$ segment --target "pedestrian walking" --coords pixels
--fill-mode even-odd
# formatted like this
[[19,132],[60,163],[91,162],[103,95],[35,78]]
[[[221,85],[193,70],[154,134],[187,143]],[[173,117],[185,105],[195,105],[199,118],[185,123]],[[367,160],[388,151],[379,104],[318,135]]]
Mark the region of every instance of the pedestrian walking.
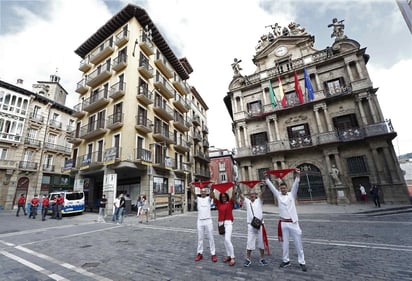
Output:
[[25,207],[26,203],[26,199],[23,193],[19,196],[18,201],[18,208],[16,214],[17,218],[19,215],[20,209],[22,209],[24,213],[25,217],[27,215]]
[[243,204],[246,208],[247,235],[246,258],[244,263],[244,267],[249,267],[252,262],[251,253],[256,247],[256,241],[259,249],[260,257],[259,264],[264,266],[268,264],[264,257],[265,248],[264,244],[262,227],[257,228],[252,225],[252,221],[254,217],[261,221],[263,224],[263,202],[262,195],[265,189],[264,185],[261,190],[258,194],[253,188],[249,192],[249,198],[245,197],[242,192],[238,192]]
[[119,197],[115,198],[113,202],[113,212],[112,221],[114,222],[118,222],[119,216],[118,218],[119,214],[120,199],[120,195]]
[[37,214],[37,210],[39,202],[39,199],[37,194],[36,193],[32,199],[31,198],[30,205],[30,210],[29,219],[31,218],[35,219],[35,218]]
[[57,197],[56,203],[57,207],[57,211],[56,218],[59,220],[63,219],[62,218],[62,212],[64,205],[64,196],[63,198],[62,194],[58,194]]
[[52,208],[52,219],[57,219],[57,197],[55,194],[50,202],[49,200],[49,204],[51,204]]
[[374,186],[373,184],[370,190],[371,196],[372,194],[373,201],[375,205],[375,207],[380,207],[378,208],[382,207],[380,205],[380,194],[379,196],[380,191],[378,186],[374,184]]
[[47,195],[48,194],[44,194],[42,200],[42,221],[45,221],[46,220],[46,216],[48,212],[49,203],[49,199]]
[[[203,257],[203,243],[205,234],[207,234],[209,242],[209,246],[211,257],[212,262],[217,262],[217,257],[215,251],[215,243],[213,233],[213,223],[211,213],[211,203],[212,199],[210,197],[207,193],[206,187],[200,188],[200,197],[197,198],[198,205],[197,232],[198,243],[197,244],[197,254],[195,258],[196,262],[200,261]],[[191,190],[194,200],[196,200],[196,196],[195,189],[192,185]]]
[[119,197],[120,201],[119,202],[118,219],[118,224],[122,224],[124,219],[125,211],[126,202],[125,197],[123,193],[121,193]]
[[298,256],[298,261],[302,270],[303,271],[307,271],[302,243],[301,239],[302,231],[299,225],[297,212],[295,204],[300,180],[300,170],[295,168],[295,179],[293,183],[291,191],[289,193],[286,183],[282,181],[279,185],[279,190],[275,188],[270,179],[270,171],[266,171],[266,177],[265,182],[278,201],[279,213],[280,218],[278,224],[278,237],[280,242],[282,242],[282,251],[283,249],[281,268],[284,268],[290,266],[289,253],[289,237],[292,237]]
[[146,223],[148,223],[149,215],[149,206],[148,201],[146,195],[143,195],[142,198],[142,202],[141,200],[142,207],[141,207],[139,223],[143,223],[144,216],[146,219]]
[[361,200],[364,202],[366,202],[367,196],[367,194],[365,188],[361,183],[359,186],[359,188],[361,196]]
[[101,200],[100,198],[99,207],[99,213],[98,217],[97,222],[105,222],[106,213],[106,209],[107,199],[105,195],[106,194],[103,194]]
[[[234,204],[236,196],[236,193],[234,189],[232,189],[232,195],[230,198],[226,190],[234,185],[234,184],[230,182],[228,183],[218,184],[212,185],[211,189],[210,196],[213,200],[216,207],[218,211],[218,225],[221,226],[223,225],[225,230],[224,235],[224,242],[226,253],[226,255],[223,260],[224,262],[228,262],[230,266],[234,266],[236,262],[235,260],[234,249],[233,245],[231,241],[233,225],[234,218],[233,213]],[[220,192],[218,200],[215,196],[214,188]]]

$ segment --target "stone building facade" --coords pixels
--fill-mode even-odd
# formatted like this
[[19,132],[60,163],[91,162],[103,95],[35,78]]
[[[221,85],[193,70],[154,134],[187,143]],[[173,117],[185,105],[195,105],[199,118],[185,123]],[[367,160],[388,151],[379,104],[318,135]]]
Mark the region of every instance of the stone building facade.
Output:
[[16,85],[0,81],[0,178],[1,185],[0,192],[0,205],[7,209],[11,209],[17,206],[18,195],[23,194],[30,199],[35,194],[45,194],[57,190],[66,190],[72,188],[73,180],[69,175],[63,173],[65,163],[70,159],[72,146],[68,141],[69,133],[74,125],[74,118],[71,117],[73,110],[65,106],[67,91],[59,84],[60,78],[56,75],[50,75],[50,81],[40,81],[32,86],[32,91],[25,89],[20,79]]
[[[298,24],[292,23],[282,29],[278,24],[272,26],[273,31],[260,37],[253,60],[257,70],[252,74],[244,75],[239,71],[239,60],[235,59],[233,65],[234,75],[224,100],[233,121],[232,125],[237,148],[234,156],[239,166],[241,180],[262,179],[265,171],[271,169],[300,168],[302,172],[298,197],[300,201],[326,201],[332,204],[355,202],[360,201],[359,184],[363,185],[367,188],[373,184],[380,185],[384,202],[395,203],[408,201],[405,182],[392,143],[396,133],[390,121],[383,116],[377,96],[378,89],[374,87],[368,73],[367,64],[369,57],[359,43],[345,35],[343,21],[333,20],[329,27],[333,27],[332,36],[334,40],[332,46],[322,50],[317,50],[313,47],[315,38]],[[273,202],[270,192],[264,196],[268,202]],[[284,178],[291,185],[292,178],[291,174]]]
[[75,106],[76,128],[73,132],[71,141],[74,146],[71,163],[66,172],[75,177],[75,189],[84,189],[88,203],[88,208],[97,208],[97,203],[103,192],[108,197],[108,209],[112,209],[113,198],[121,193],[128,194],[133,203],[139,195],[146,195],[151,205],[151,210],[168,210],[171,214],[178,207],[183,212],[187,207],[187,183],[196,179],[207,179],[208,175],[207,106],[195,88],[186,83],[193,69],[186,58],[178,59],[145,10],[137,6],[129,4],[115,15],[76,49],[75,53],[81,57],[79,69],[82,73],[82,79],[77,85],[76,91],[79,95],[79,103]]

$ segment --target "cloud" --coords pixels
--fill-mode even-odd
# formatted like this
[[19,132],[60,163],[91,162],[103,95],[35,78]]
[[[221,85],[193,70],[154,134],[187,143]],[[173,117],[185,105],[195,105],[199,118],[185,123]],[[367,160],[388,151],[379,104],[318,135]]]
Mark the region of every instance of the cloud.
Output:
[[[217,147],[230,148],[236,147],[230,118],[223,101],[233,74],[231,67],[234,58],[241,59],[242,74],[249,75],[255,72],[256,68],[252,61],[257,43],[261,35],[271,30],[264,27],[276,23],[285,26],[291,21],[295,21],[305,27],[308,32],[316,37],[315,48],[322,49],[334,42],[330,37],[331,31],[327,26],[334,16],[345,20],[345,32],[364,47],[368,47],[367,53],[372,55],[368,66],[374,86],[381,88],[377,93],[385,118],[391,118],[398,135],[399,149],[402,153],[412,151],[408,124],[401,117],[400,112],[406,105],[407,93],[409,87],[407,74],[411,67],[412,53],[412,38],[394,1],[380,1],[378,6],[374,1],[336,1],[332,3],[319,1],[297,1],[219,0],[199,1],[187,0],[113,1],[91,0],[74,1],[60,0],[32,1],[0,1],[0,62],[0,79],[13,83],[19,78],[24,78],[26,88],[31,89],[31,85],[39,80],[48,80],[50,74],[54,74],[57,68],[62,84],[69,93],[67,106],[77,105],[78,96],[75,92],[76,85],[82,74],[78,69],[81,58],[73,52],[77,48],[124,6],[130,2],[137,4],[146,10],[178,57],[186,57],[194,68],[188,83],[196,87],[208,106],[209,143]],[[317,20],[313,19],[313,10],[316,6]]]

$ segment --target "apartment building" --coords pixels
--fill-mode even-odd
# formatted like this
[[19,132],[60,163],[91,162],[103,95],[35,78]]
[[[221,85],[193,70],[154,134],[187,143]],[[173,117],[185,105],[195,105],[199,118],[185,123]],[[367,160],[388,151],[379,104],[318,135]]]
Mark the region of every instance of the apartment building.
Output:
[[17,205],[16,199],[23,193],[30,199],[34,194],[47,193],[56,190],[70,189],[73,183],[69,175],[61,173],[65,164],[71,157],[71,145],[68,141],[68,132],[74,124],[74,118],[71,117],[73,110],[65,106],[67,91],[59,84],[60,78],[56,75],[50,75],[50,81],[40,81],[32,86],[32,92],[23,88],[22,80],[18,80],[18,84],[11,84],[0,80],[0,178],[1,182],[0,203],[5,209],[11,209]]
[[[359,184],[369,188],[373,183],[381,187],[382,197],[385,203],[399,203],[408,201],[405,182],[394,149],[392,142],[397,135],[390,121],[383,116],[377,96],[378,89],[374,87],[368,73],[367,65],[369,58],[365,48],[345,35],[343,22],[333,18],[331,46],[321,50],[313,48],[315,37],[298,24],[292,23],[282,28],[279,24],[272,25],[273,31],[261,37],[253,55],[253,61],[256,66],[256,72],[244,76],[239,72],[238,59],[233,65],[234,75],[229,87],[225,102],[233,121],[233,130],[236,140],[236,153],[234,157],[239,165],[241,180],[249,180],[262,179],[266,170],[275,170],[298,167],[302,170],[298,196],[300,201],[325,201],[332,204],[356,202],[360,200]],[[291,173],[283,179],[291,186],[293,177]],[[265,194],[266,203],[273,202],[270,192]]]
[[114,16],[76,49],[75,53],[81,57],[79,69],[82,73],[82,79],[77,85],[76,91],[79,95],[79,102],[74,108],[73,116],[77,118],[71,141],[74,147],[71,161],[67,165],[67,173],[75,177],[74,189],[84,189],[89,208],[96,208],[98,199],[105,193],[111,209],[113,198],[121,193],[129,194],[132,200],[145,193],[153,210],[164,208],[173,213],[178,208],[182,211],[187,210],[186,189],[187,183],[198,178],[207,178],[206,168],[208,163],[207,146],[207,106],[196,89],[186,82],[193,70],[186,57],[178,59],[145,10],[137,6],[129,4]]
[[230,182],[238,181],[238,174],[236,162],[233,157],[233,152],[226,149],[212,147],[209,148],[210,168],[210,180],[215,183],[219,183]]

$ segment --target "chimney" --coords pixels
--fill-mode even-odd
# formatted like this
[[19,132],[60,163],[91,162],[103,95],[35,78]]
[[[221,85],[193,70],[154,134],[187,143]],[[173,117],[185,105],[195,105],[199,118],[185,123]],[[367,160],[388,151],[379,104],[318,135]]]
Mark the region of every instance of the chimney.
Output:
[[16,84],[19,85],[23,85],[23,79],[19,78],[19,80],[18,78]]

